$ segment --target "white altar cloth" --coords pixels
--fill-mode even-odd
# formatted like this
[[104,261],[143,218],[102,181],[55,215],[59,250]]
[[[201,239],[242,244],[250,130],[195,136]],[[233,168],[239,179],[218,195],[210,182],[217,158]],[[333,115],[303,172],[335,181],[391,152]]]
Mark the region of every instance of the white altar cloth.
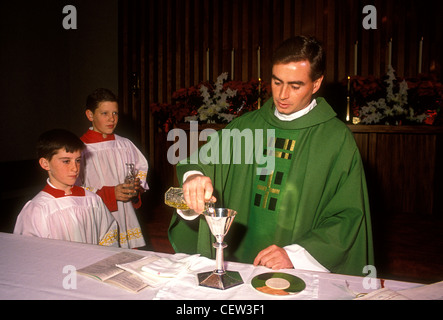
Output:
[[[285,296],[273,296],[259,292],[252,287],[251,282],[252,278],[261,273],[272,272],[264,267],[255,267],[249,264],[226,262],[226,266],[228,270],[240,272],[244,284],[225,290],[220,290],[198,286],[196,274],[200,272],[210,271],[215,268],[215,261],[202,257],[198,257],[198,262],[193,264],[191,272],[182,277],[170,281],[156,288],[147,288],[136,294],[82,275],[77,274],[75,288],[66,288],[66,280],[72,270],[79,269],[122,251],[128,251],[142,255],[148,255],[153,253],[148,251],[117,248],[24,236],[5,233],[0,233],[0,299],[10,299],[14,300],[29,299],[115,299],[124,300],[128,299],[193,300],[265,300],[269,299],[290,300],[310,300],[314,299],[327,300],[343,300],[356,298],[353,293],[369,292],[374,290],[364,288],[364,276],[360,277],[292,269],[279,270],[302,278],[306,283],[306,289],[298,294]],[[384,286],[393,290],[401,290],[421,286],[421,284],[388,280],[384,280]],[[162,257],[172,257],[168,253],[154,253]],[[377,279],[377,289],[381,287],[381,282]]]

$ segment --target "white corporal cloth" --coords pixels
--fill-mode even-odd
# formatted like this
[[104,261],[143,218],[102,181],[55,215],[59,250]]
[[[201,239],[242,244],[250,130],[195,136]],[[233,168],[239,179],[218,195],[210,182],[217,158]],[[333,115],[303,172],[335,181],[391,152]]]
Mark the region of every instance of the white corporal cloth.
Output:
[[179,254],[172,257],[160,257],[156,255],[147,256],[135,261],[123,264],[117,264],[118,267],[138,276],[151,287],[158,287],[172,280],[181,278],[184,275],[192,272],[191,267],[192,263],[198,259],[199,255],[188,256]]

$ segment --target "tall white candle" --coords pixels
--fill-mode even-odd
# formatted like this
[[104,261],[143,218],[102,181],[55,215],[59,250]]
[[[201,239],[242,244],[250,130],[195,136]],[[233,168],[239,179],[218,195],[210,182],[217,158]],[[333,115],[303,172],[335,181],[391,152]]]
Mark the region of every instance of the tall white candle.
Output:
[[357,69],[358,61],[358,42],[357,40],[354,46],[354,75],[357,75],[358,71]]
[[419,44],[419,50],[418,67],[418,73],[420,74],[422,71],[422,58],[423,42],[423,37],[422,37]]
[[258,79],[260,79],[260,47],[259,45],[257,52],[257,64],[258,72],[257,70],[258,74]]
[[234,66],[235,54],[234,54],[235,52],[234,47],[231,52],[231,80],[235,79],[234,78]]
[[388,44],[388,67],[391,66],[392,66],[392,38],[391,38]]
[[346,117],[346,121],[350,121],[350,76],[348,76],[347,79],[348,79],[347,86],[347,108]]
[[210,79],[209,64],[209,47],[207,50],[207,56],[206,60],[207,64],[206,68],[207,70],[206,69],[207,73],[207,81],[211,80]]

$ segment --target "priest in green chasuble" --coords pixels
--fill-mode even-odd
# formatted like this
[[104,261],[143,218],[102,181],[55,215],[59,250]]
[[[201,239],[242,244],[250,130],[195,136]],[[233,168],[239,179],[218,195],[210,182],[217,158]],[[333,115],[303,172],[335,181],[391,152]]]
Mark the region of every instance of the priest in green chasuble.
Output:
[[[224,129],[211,136],[203,148],[209,151],[208,159],[203,159],[201,151],[197,161],[185,161],[177,164],[177,175],[182,184],[187,204],[197,213],[191,217],[178,213],[173,215],[169,229],[169,239],[176,252],[197,253],[215,259],[214,239],[204,218],[198,214],[204,211],[204,203],[212,197],[216,199],[216,206],[235,209],[238,213],[225,239],[229,246],[224,251],[226,260],[262,265],[274,269],[294,268],[363,276],[363,268],[374,263],[369,203],[363,164],[352,133],[323,98],[312,98],[322,84],[325,65],[323,47],[313,38],[298,36],[284,41],[274,54],[272,64],[272,97],[260,108],[235,119]],[[235,129],[252,134],[253,143],[235,135],[225,138]],[[243,148],[235,148],[237,142]],[[237,152],[244,152],[239,158]]]

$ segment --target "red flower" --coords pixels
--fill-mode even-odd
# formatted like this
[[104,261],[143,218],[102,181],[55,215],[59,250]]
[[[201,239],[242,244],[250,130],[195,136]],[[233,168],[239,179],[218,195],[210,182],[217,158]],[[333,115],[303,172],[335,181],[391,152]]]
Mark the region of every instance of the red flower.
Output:
[[[433,75],[421,74],[415,78],[404,79],[397,76],[394,82],[394,92],[398,92],[400,83],[405,79],[408,87],[407,94],[407,108],[411,107],[414,111],[415,116],[425,114],[428,116],[422,123],[429,124],[433,124],[440,123],[439,117],[439,113],[443,106],[443,84]],[[364,77],[362,76],[353,76],[351,79],[351,89],[349,93],[352,103],[352,111],[354,116],[359,116],[362,107],[366,106],[368,102],[386,98],[386,91],[387,85],[385,81],[386,77],[378,78],[371,76]],[[347,89],[347,79],[343,79],[342,84]]]
[[[213,93],[215,85],[211,82],[203,82],[188,88],[181,88],[172,93],[172,104],[162,103],[152,103],[150,109],[157,121],[159,126],[166,131],[170,130],[174,124],[184,121],[184,117],[198,115],[198,109],[203,103],[203,98],[200,91],[202,85],[208,88],[209,93]],[[270,85],[264,82],[260,83],[257,79],[253,79],[248,82],[236,81],[228,81],[223,84],[223,90],[226,91],[227,89],[236,90],[237,94],[226,101],[229,103],[228,111],[230,114],[239,115],[257,108],[258,99],[262,99],[262,105],[271,93]]]
[[428,110],[426,111],[427,117],[424,121],[425,124],[432,125],[434,122],[437,115],[437,111],[435,110]]

